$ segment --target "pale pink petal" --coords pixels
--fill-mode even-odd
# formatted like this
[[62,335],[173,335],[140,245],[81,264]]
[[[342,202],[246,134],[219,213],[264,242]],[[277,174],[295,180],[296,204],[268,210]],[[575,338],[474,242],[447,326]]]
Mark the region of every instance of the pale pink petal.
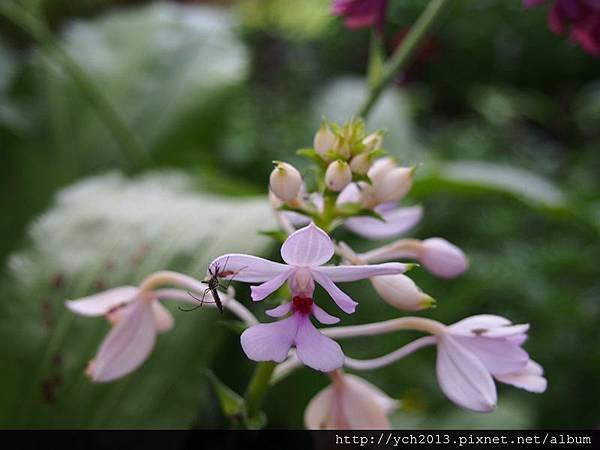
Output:
[[366,381],[357,377],[350,375],[345,375],[343,380],[344,386],[340,392],[344,421],[349,429],[390,429],[390,423],[387,417],[388,410],[381,405],[381,395],[389,398],[380,390]]
[[308,429],[336,429],[331,419],[332,414],[331,413],[334,403],[334,394],[332,386],[328,386],[319,392],[309,403],[305,411],[304,418],[305,427]]
[[511,321],[501,316],[489,314],[481,314],[468,317],[453,324],[448,327],[452,332],[454,334],[463,331],[465,335],[471,335],[473,330],[483,330],[512,325]]
[[65,303],[68,309],[77,314],[88,316],[94,316],[105,315],[112,309],[116,307],[130,302],[134,300],[139,291],[138,287],[126,286],[112,289],[96,294],[76,300],[67,300]]
[[442,390],[447,397],[456,404],[467,409],[480,412],[491,412],[496,408],[497,396],[494,381],[486,368],[480,360],[462,346],[455,342],[451,336],[439,336],[438,341],[438,346],[436,370],[438,381]]
[[249,282],[265,282],[290,269],[287,265],[274,262],[256,256],[241,254],[227,254],[219,257],[209,264],[209,268],[214,272],[218,269],[221,278],[233,278],[238,281]]
[[489,372],[494,375],[510,373],[516,372],[524,368],[529,360],[528,353],[518,345],[506,339],[497,338],[475,337],[465,337],[455,336],[456,342],[474,354],[486,367]]
[[334,282],[345,282],[354,281],[380,275],[390,275],[404,273],[407,269],[407,265],[400,263],[382,263],[384,264],[362,265],[321,266],[317,268],[313,268],[312,272],[319,272]]
[[157,331],[162,332],[167,331],[173,328],[174,324],[174,320],[170,312],[162,305],[157,301],[153,301],[151,306]]
[[271,323],[254,325],[243,332],[241,336],[241,345],[248,358],[255,361],[269,361],[282,362],[287,356],[296,336],[298,330],[299,320],[296,314],[286,319]]
[[376,386],[364,379],[355,375],[347,374],[343,377],[347,383],[352,386],[354,390],[360,391],[365,393],[365,396],[370,398],[378,404],[384,411],[387,414],[391,413],[399,407],[400,402],[392,398]]
[[[415,207],[397,208],[384,212],[379,213],[385,221],[370,217],[353,217],[346,220],[345,225],[348,229],[357,234],[366,238],[375,240],[392,238],[405,232],[414,227],[421,219],[424,212],[420,206],[413,206]],[[375,212],[380,212],[376,208]]]
[[315,304],[313,304],[312,313],[319,322],[323,324],[333,324],[337,323],[341,320],[336,317],[331,315]]
[[305,266],[312,267],[319,266],[330,260],[334,253],[334,246],[329,236],[322,230],[312,223],[307,226],[291,234],[284,243],[281,248],[281,255],[283,259],[287,264],[295,266]]
[[271,317],[276,317],[276,318],[284,316],[290,312],[292,307],[292,303],[285,303],[273,308],[265,311],[265,313]]
[[430,238],[423,241],[419,253],[419,260],[425,268],[433,274],[440,277],[447,278],[453,278],[461,274],[467,270],[468,266],[468,261],[463,251],[453,244],[442,238]]
[[300,318],[300,322],[295,340],[296,350],[298,358],[305,365],[319,371],[329,372],[342,367],[345,358],[341,348],[338,343],[320,333],[314,326],[310,320],[309,316],[304,316]]
[[128,306],[124,317],[112,330],[102,344],[97,355],[90,375],[95,382],[107,382],[125,376],[139,367],[148,357],[154,345],[156,336],[156,326],[152,310],[146,302],[136,301]]
[[342,291],[325,275],[317,271],[312,271],[313,276],[316,282],[320,284],[328,293],[339,307],[345,312],[349,314],[354,312],[358,303]]
[[265,282],[260,285],[251,287],[251,296],[254,301],[258,301],[262,300],[275,291],[286,281],[290,274],[293,269],[289,269],[279,274],[273,278]]
[[336,204],[340,205],[346,203],[359,203],[361,200],[361,193],[359,188],[356,183],[350,183],[342,190],[338,196]]
[[499,381],[535,393],[541,393],[545,391],[547,387],[547,381],[543,376],[543,369],[539,364],[532,360],[530,360],[525,368],[519,372],[493,376]]

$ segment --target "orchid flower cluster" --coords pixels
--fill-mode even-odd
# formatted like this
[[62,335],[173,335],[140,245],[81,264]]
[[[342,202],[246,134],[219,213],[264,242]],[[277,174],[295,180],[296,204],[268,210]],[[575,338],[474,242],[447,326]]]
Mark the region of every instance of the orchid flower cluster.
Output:
[[[305,425],[310,428],[386,428],[390,426],[389,415],[400,403],[358,375],[345,373],[344,369],[359,371],[375,370],[395,363],[419,349],[429,346],[437,346],[437,379],[442,392],[455,404],[472,411],[487,412],[494,410],[497,402],[496,380],[533,392],[544,392],[546,384],[541,366],[532,360],[523,348],[529,324],[513,324],[506,318],[488,314],[476,315],[448,325],[422,317],[399,316],[402,311],[425,310],[435,305],[434,299],[422,290],[405,274],[417,264],[442,279],[460,276],[469,266],[463,251],[443,238],[434,237],[423,240],[403,238],[358,254],[347,243],[333,240],[332,235],[341,226],[353,233],[373,241],[396,238],[417,224],[423,215],[422,207],[402,205],[413,183],[416,168],[401,166],[383,150],[384,134],[380,131],[367,134],[362,120],[354,120],[342,125],[324,122],[315,135],[312,147],[298,152],[315,162],[314,179],[305,178],[292,164],[276,161],[270,177],[269,199],[274,213],[286,237],[280,248],[281,263],[252,255],[232,253],[218,256],[209,264],[208,276],[251,284],[251,301],[245,306],[234,298],[235,292],[230,288],[220,294],[224,308],[240,318],[246,326],[240,337],[241,348],[248,358],[259,363],[265,388],[302,366],[327,374],[332,382],[309,402],[305,412]],[[94,382],[109,382],[131,373],[149,357],[158,333],[170,330],[174,324],[173,317],[159,302],[173,300],[194,304],[211,286],[181,273],[162,271],[150,275],[137,287],[120,287],[67,303],[70,311],[87,316],[105,316],[114,325],[86,372]],[[380,301],[373,297],[357,299],[351,297],[337,285],[367,279],[382,300],[393,306],[398,313],[389,320],[361,325],[327,327],[339,323],[344,315],[360,314],[360,303]],[[426,334],[386,355],[360,360],[346,355],[338,340],[393,333],[411,329]],[[261,324],[249,310],[269,297],[280,302],[265,312],[275,321]],[[317,288],[327,295],[317,303]]]

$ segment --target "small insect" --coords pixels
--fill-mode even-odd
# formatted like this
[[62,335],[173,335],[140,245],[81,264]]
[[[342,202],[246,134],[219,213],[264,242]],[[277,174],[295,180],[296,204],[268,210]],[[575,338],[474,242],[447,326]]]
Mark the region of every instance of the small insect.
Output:
[[[188,309],[178,308],[187,312],[197,309],[204,304],[206,295],[210,292],[213,298],[214,302],[205,302],[208,303],[214,303],[223,314],[223,305],[217,288],[221,288],[226,291],[233,280],[233,279],[244,267],[236,271],[226,271],[225,269],[229,258],[226,258],[222,271],[219,263],[215,263],[214,266],[209,266],[208,271],[210,276],[206,282],[208,286],[203,293],[202,298],[198,298],[191,293],[190,294],[193,298],[200,302],[200,304],[194,308]],[[224,278],[230,276],[228,286],[222,286],[220,282],[219,278]]]

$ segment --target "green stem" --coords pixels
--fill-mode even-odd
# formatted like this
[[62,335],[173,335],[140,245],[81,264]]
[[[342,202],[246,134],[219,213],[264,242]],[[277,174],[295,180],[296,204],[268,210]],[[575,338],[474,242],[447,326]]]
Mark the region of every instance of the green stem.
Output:
[[101,119],[111,131],[114,137],[119,143],[132,167],[138,167],[149,160],[149,156],[137,138],[133,133],[115,108],[87,74],[58,44],[46,26],[22,7],[14,2],[0,2],[0,15],[4,17],[25,32],[39,44],[47,54],[61,65],[65,71],[72,79],[95,109]]
[[431,0],[425,9],[421,14],[404,39],[401,44],[385,65],[381,76],[379,80],[371,86],[368,96],[361,106],[357,115],[366,119],[385,88],[394,78],[399,71],[404,68],[409,61],[412,55],[424,38],[445,6],[449,4],[449,0]]
[[254,373],[245,393],[246,413],[247,411],[248,422],[255,423],[261,412],[262,404],[265,396],[269,388],[271,378],[276,366],[276,364],[272,362],[259,362],[256,367]]

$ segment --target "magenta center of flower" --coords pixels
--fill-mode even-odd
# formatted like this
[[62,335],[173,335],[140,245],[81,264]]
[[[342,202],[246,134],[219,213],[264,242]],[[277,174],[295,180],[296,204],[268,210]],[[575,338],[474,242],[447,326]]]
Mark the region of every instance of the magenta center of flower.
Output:
[[295,296],[292,301],[293,305],[293,309],[299,313],[307,315],[311,313],[312,309],[313,302],[312,298],[308,297],[299,296]]

